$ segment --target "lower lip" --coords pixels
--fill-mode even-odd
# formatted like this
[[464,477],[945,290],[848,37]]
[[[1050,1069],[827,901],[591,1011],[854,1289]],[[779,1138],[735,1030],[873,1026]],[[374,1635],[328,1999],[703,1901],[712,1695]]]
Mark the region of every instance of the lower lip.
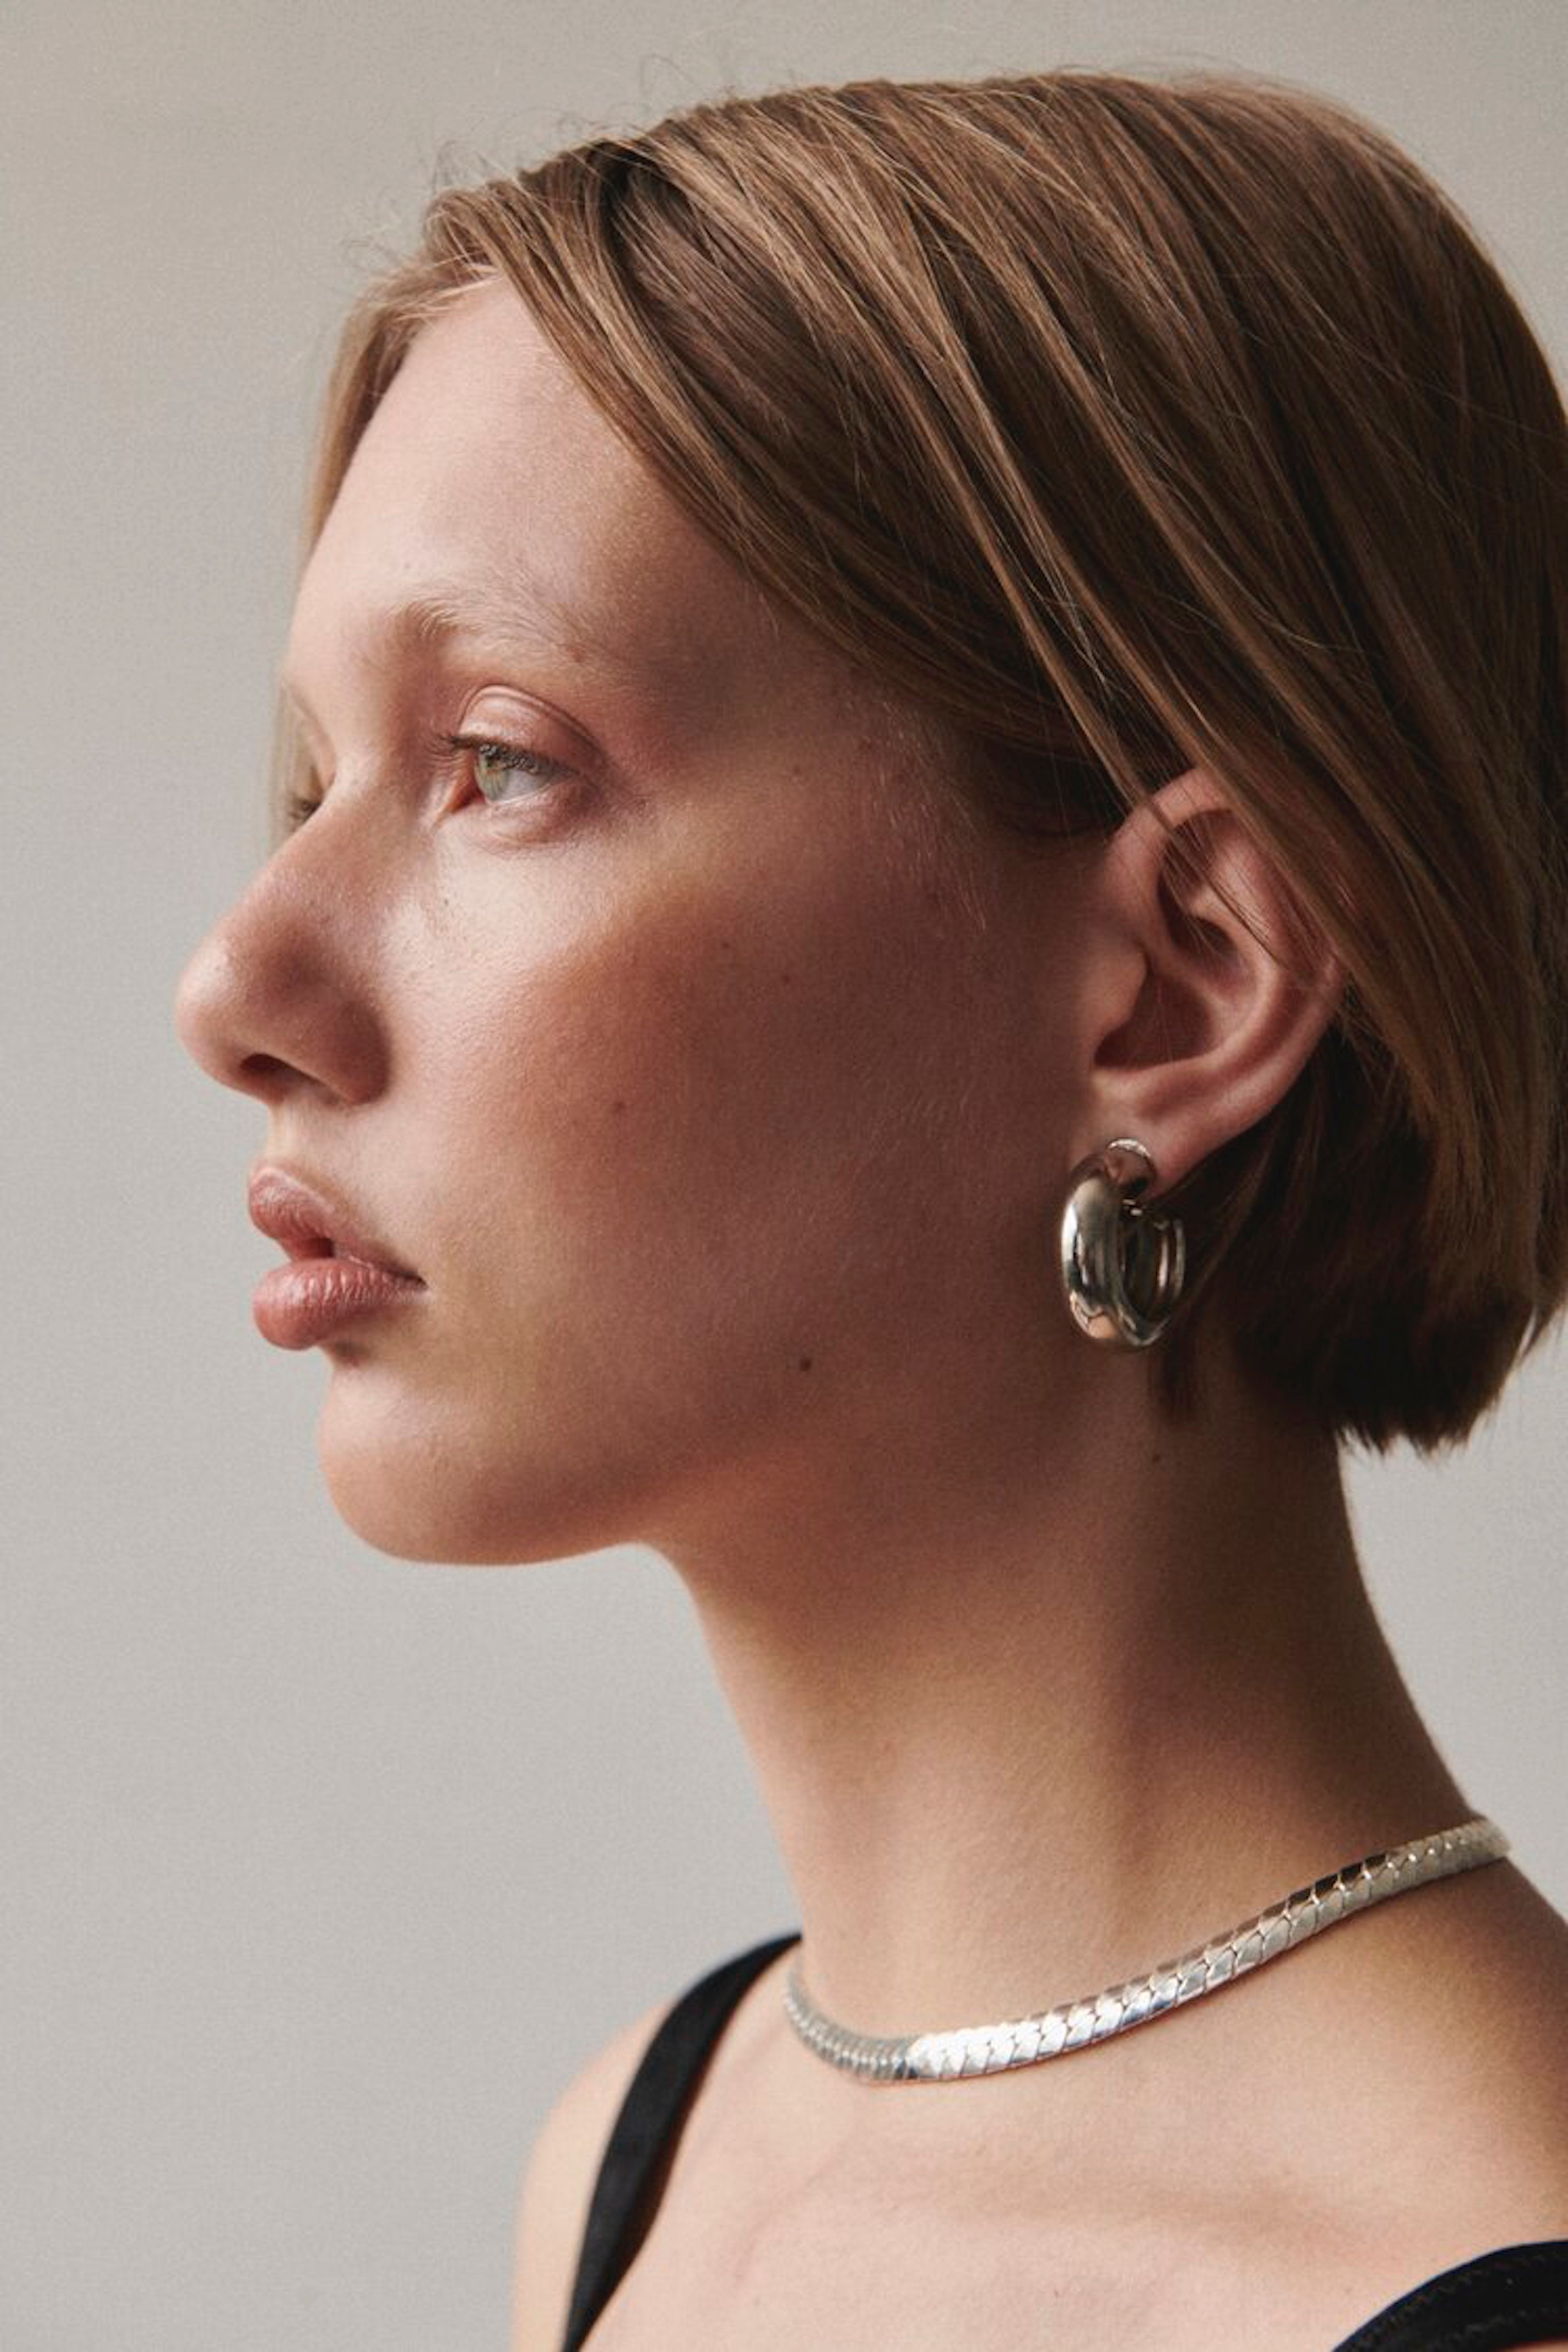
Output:
[[357,1259],[322,1256],[294,1261],[270,1270],[258,1285],[252,1301],[253,1318],[263,1338],[279,1348],[300,1349],[317,1343],[338,1325],[370,1309],[389,1307],[420,1295],[426,1286],[422,1281]]

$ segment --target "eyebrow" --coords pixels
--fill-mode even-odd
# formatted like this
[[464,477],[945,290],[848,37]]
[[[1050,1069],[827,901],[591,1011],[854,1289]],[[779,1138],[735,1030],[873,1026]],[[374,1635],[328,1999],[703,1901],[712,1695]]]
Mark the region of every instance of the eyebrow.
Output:
[[[602,643],[563,604],[539,589],[521,593],[516,582],[498,580],[492,582],[436,583],[390,606],[370,613],[353,632],[353,643],[361,658],[375,668],[385,668],[403,652],[436,649],[461,637],[497,647],[516,648],[526,644],[591,648],[601,665],[626,674],[631,666]],[[289,673],[286,657],[276,673],[277,688],[298,711],[310,718],[310,705]]]

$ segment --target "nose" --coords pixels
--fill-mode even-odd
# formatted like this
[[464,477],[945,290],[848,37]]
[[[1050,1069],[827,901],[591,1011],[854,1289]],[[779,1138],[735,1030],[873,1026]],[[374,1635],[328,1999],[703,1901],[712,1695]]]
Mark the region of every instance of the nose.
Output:
[[380,1088],[386,1056],[364,969],[364,943],[354,937],[353,897],[340,885],[335,888],[322,862],[298,856],[303,838],[298,835],[273,856],[241,898],[202,940],[181,975],[174,999],[175,1034],[198,1065],[218,1082],[275,1106],[300,1089],[313,1089],[344,1101],[363,1101]]

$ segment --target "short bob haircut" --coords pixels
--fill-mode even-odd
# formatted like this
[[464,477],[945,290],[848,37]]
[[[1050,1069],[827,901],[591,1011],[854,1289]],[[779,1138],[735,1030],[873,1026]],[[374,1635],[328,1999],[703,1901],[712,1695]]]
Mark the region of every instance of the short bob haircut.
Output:
[[[1568,425],[1551,371],[1520,309],[1458,211],[1390,139],[1334,101],[1247,75],[1143,78],[1070,69],[1010,79],[801,89],[693,107],[636,136],[601,136],[532,168],[433,195],[418,250],[368,286],[346,320],[329,383],[305,524],[309,551],[365,425],[419,327],[478,279],[508,279],[595,404],[698,524],[757,583],[926,728],[966,824],[999,823],[1024,841],[1116,824],[1159,782],[1202,762],[1275,860],[1306,920],[1338,955],[1346,984],[1318,1049],[1279,1105],[1166,1193],[1189,1231],[1189,1287],[1148,1368],[1169,1412],[1194,1409],[1205,1318],[1218,1317],[1243,1372],[1333,1436],[1430,1451],[1464,1436],[1556,1314],[1568,1288]],[[306,753],[279,713],[279,807],[304,780]]]

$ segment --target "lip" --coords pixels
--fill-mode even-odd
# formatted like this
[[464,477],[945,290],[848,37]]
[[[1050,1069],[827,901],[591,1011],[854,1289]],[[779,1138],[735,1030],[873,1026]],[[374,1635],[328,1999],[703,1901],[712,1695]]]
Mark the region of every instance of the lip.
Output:
[[276,1163],[264,1163],[252,1171],[247,1187],[247,1213],[258,1230],[282,1244],[289,1262],[271,1269],[258,1285],[252,1301],[253,1318],[260,1334],[272,1344],[295,1350],[313,1345],[344,1320],[417,1297],[426,1288],[421,1277],[402,1265],[363,1221],[350,1215],[331,1192]]
[[331,1259],[349,1261],[423,1287],[420,1276],[401,1263],[364,1223],[352,1216],[330,1192],[276,1163],[263,1163],[251,1172],[247,1189],[247,1214],[258,1230],[282,1244],[290,1260]]
[[253,1320],[261,1335],[275,1346],[297,1350],[314,1345],[348,1319],[424,1296],[425,1286],[419,1280],[358,1258],[319,1255],[273,1267],[258,1284],[252,1301]]

